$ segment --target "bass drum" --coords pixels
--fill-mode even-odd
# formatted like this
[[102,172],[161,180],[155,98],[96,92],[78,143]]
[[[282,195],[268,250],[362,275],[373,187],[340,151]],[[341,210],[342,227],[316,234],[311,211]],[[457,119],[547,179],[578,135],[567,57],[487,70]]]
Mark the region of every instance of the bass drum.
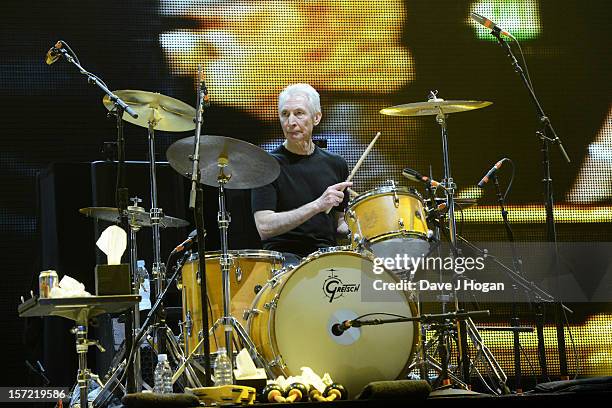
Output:
[[[282,267],[283,258],[282,254],[274,251],[258,250],[231,250],[230,255],[230,270],[231,312],[234,317],[240,320],[253,302],[256,294]],[[193,352],[197,355],[203,354],[204,346],[199,342],[202,338],[202,311],[206,309],[202,307],[198,256],[195,252],[181,270],[181,281],[178,286],[182,293],[182,300],[183,318],[182,329],[185,353],[189,354]],[[207,288],[209,300],[208,313],[210,327],[223,315],[222,276],[220,262],[221,252],[206,252],[206,262]],[[210,349],[214,352],[217,348],[217,343],[224,344],[223,326],[219,326],[210,338]]]
[[398,379],[405,375],[416,343],[417,328],[416,323],[398,323],[349,329],[339,336],[332,333],[332,325],[367,314],[378,314],[365,319],[390,317],[380,313],[387,313],[409,317],[416,315],[416,309],[407,292],[394,290],[380,291],[372,290],[377,280],[376,287],[397,283],[398,279],[388,271],[377,274],[373,272],[372,256],[347,250],[330,252],[315,252],[294,269],[281,273],[267,283],[254,300],[247,327],[250,336],[269,366],[276,375],[288,376],[301,374],[301,367],[310,367],[319,375],[329,373],[334,381],[344,385],[353,398],[371,381]]

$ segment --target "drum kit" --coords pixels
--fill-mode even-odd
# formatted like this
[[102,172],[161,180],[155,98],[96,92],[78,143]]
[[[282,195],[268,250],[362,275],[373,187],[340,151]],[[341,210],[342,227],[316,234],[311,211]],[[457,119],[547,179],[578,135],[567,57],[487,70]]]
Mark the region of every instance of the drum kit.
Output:
[[[157,345],[168,349],[176,368],[175,382],[184,373],[186,384],[193,388],[206,385],[206,369],[199,362],[207,358],[205,341],[209,340],[209,352],[225,347],[231,352],[233,344],[246,347],[255,362],[264,368],[269,377],[298,375],[302,366],[307,366],[320,373],[328,372],[354,395],[371,381],[404,378],[408,371],[418,366],[426,377],[431,369],[449,375],[444,363],[428,357],[424,351],[425,334],[419,321],[419,306],[414,294],[406,291],[387,292],[384,299],[363,300],[359,287],[371,286],[375,280],[397,284],[405,271],[385,270],[383,274],[374,274],[373,257],[393,258],[397,255],[421,256],[430,252],[439,235],[438,229],[446,222],[451,244],[456,242],[454,214],[456,205],[474,205],[475,201],[455,199],[448,155],[446,115],[486,107],[490,102],[468,101],[443,101],[432,92],[428,101],[390,107],[382,110],[382,114],[396,116],[415,116],[434,115],[442,130],[445,178],[440,184],[407,168],[403,175],[412,180],[425,181],[427,189],[442,188],[447,197],[424,199],[416,189],[399,186],[394,182],[360,194],[354,192],[344,216],[351,233],[348,246],[321,249],[305,258],[296,266],[284,266],[282,253],[264,250],[231,250],[228,241],[230,218],[225,206],[225,189],[253,189],[271,182],[279,175],[279,165],[273,157],[257,146],[229,137],[206,135],[180,139],[168,148],[167,157],[172,168],[185,177],[193,177],[195,144],[199,151],[199,183],[219,188],[218,224],[221,235],[221,251],[204,253],[204,266],[198,252],[176,247],[186,251],[169,279],[160,254],[160,228],[185,227],[188,222],[164,214],[158,206],[155,153],[155,130],[178,132],[193,130],[199,111],[176,99],[150,92],[126,90],[114,92],[137,114],[137,118],[124,113],[121,119],[148,129],[151,206],[149,212],[138,206],[138,198],[125,210],[103,207],[80,209],[81,213],[97,219],[117,223],[125,216],[130,229],[130,263],[136,271],[136,233],[143,227],[151,227],[153,232],[153,275],[156,281],[156,303],[141,327],[136,307],[131,342],[134,353],[125,354],[127,360],[112,368],[107,378],[120,378],[116,371],[132,365],[137,388],[141,386],[137,351],[141,342],[159,335]],[[163,315],[163,299],[174,280],[182,298],[182,319],[178,337],[157,316]],[[333,325],[370,315],[388,315],[408,318],[408,324],[381,325],[374,329],[349,328],[342,336],[332,331]],[[113,100],[106,95],[103,102],[110,111],[116,108]],[[206,278],[206,297],[202,296],[202,269]],[[139,280],[134,277],[134,291],[138,294]],[[442,314],[439,321],[448,321],[451,314]],[[502,371],[499,382],[506,381]]]

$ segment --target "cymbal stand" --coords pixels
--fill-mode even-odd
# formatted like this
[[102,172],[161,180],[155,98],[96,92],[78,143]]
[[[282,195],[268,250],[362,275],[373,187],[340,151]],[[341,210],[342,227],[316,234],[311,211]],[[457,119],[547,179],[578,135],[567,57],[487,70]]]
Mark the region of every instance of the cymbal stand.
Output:
[[[160,222],[164,215],[162,209],[158,207],[155,149],[155,128],[159,121],[155,117],[156,110],[151,109],[151,116],[148,121],[149,166],[150,174],[150,184],[151,204],[150,215],[153,238],[153,258],[152,275],[156,282],[156,296],[159,297],[164,290],[165,277],[166,271],[165,266],[161,260],[160,226]],[[154,329],[155,333],[155,342],[157,346],[157,353],[164,353],[166,350],[166,342],[170,343],[170,353],[175,359],[175,363],[177,362],[181,353],[180,347],[171,331],[165,322],[165,311],[162,303],[157,313],[157,322]]]
[[231,176],[224,173],[224,169],[229,163],[227,156],[221,155],[217,161],[219,171],[217,179],[219,191],[219,201],[218,224],[220,232],[221,242],[221,254],[220,263],[222,274],[223,304],[223,316],[216,321],[211,329],[212,333],[222,324],[224,328],[226,349],[233,369],[233,360],[232,347],[233,331],[235,330],[238,337],[251,356],[255,363],[263,367],[270,378],[275,378],[270,368],[273,363],[266,363],[262,357],[257,351],[255,345],[240,322],[236,318],[231,315],[230,302],[231,298],[230,281],[230,270],[231,262],[228,245],[228,230],[231,219],[230,214],[227,212],[225,198],[225,184],[230,180]]
[[[133,285],[133,293],[138,296],[141,283],[141,278],[137,273],[138,269],[137,264],[138,257],[137,252],[137,234],[142,228],[132,215],[137,212],[144,212],[145,210],[137,204],[142,201],[139,197],[134,197],[129,200],[133,201],[133,205],[128,207],[128,221],[130,228],[130,257],[130,267],[132,271]],[[142,380],[140,362],[140,347],[136,347],[134,352],[133,371],[134,378],[133,382],[136,391],[142,390]],[[133,340],[140,327],[140,308],[137,302],[134,306],[133,329],[131,333],[126,333],[126,339],[130,336]],[[125,344],[126,348],[132,347],[127,341]]]
[[[436,116],[436,121],[440,127],[441,131],[444,177],[442,183],[447,199],[447,208],[448,236],[453,257],[458,257],[457,238],[454,197],[456,186],[452,177],[450,164],[448,144],[448,133],[447,129],[446,116],[441,107],[439,107],[439,112]],[[469,378],[470,374],[469,369],[470,364],[467,349],[467,333],[465,320],[461,320],[457,322],[457,333],[459,340],[459,358],[462,368],[463,381],[469,384]],[[437,91],[430,91],[428,102],[441,102],[444,100],[437,97]],[[459,305],[457,296],[454,296],[455,306],[455,310],[458,314],[463,311]],[[443,310],[445,310],[445,306],[443,301]]]

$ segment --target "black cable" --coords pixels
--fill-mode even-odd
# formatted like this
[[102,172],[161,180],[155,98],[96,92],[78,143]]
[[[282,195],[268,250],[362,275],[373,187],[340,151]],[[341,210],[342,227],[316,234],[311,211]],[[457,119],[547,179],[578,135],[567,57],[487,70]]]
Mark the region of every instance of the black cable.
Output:
[[528,84],[532,91],[535,93],[535,89],[532,83],[530,76],[529,71],[523,51],[520,43],[515,37],[511,35],[511,38],[518,47],[521,57],[522,62],[525,69],[525,72]]
[[512,187],[515,177],[516,167],[514,163],[511,158],[506,158],[506,159],[512,166],[512,171],[511,178],[509,182],[506,190],[503,197],[503,200],[506,201],[506,199]]
[[357,318],[351,319],[349,320],[354,321],[358,321],[366,317],[373,316],[377,316],[377,315],[394,317],[399,318],[409,318],[409,317],[401,315],[389,313],[382,312],[378,313],[374,312],[375,313],[370,313],[359,316]]

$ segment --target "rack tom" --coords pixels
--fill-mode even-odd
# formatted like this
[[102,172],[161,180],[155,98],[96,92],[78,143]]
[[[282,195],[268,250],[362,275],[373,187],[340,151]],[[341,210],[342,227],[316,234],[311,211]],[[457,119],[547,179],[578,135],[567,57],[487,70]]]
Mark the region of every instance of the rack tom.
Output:
[[429,230],[427,223],[425,210],[421,196],[413,189],[393,185],[374,189],[360,195],[351,201],[345,214],[345,220],[355,239],[351,240],[353,248],[364,248],[372,252],[378,258],[394,258],[398,255],[403,258],[404,254],[410,257],[420,257],[428,254],[430,247],[430,243],[428,238]]

